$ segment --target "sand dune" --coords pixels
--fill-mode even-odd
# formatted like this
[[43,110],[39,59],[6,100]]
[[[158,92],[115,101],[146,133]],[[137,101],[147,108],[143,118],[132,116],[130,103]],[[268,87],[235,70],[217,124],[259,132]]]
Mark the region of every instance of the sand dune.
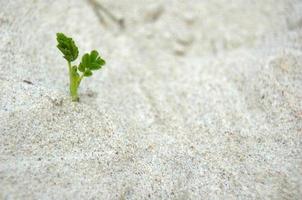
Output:
[[[302,193],[302,2],[277,0],[237,1],[217,0],[213,1],[131,0],[116,1],[104,0],[99,2],[119,19],[123,19],[123,26],[102,11],[96,12],[91,1],[24,1],[20,0],[8,1],[0,0],[0,199],[302,199]],[[77,43],[81,54],[92,49],[98,49],[107,62],[105,68],[83,81],[80,90],[81,103],[71,103],[68,91],[68,69],[60,53],[56,48],[55,32],[63,32],[72,36]]]

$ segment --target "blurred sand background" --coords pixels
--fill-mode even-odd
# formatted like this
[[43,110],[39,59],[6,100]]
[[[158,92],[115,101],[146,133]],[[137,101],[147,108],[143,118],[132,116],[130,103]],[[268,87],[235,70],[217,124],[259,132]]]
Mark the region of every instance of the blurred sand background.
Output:
[[[302,0],[215,0],[211,1],[197,0],[99,0],[102,6],[124,22],[123,26],[112,19],[88,0],[69,1],[65,0],[0,0],[0,199],[250,199],[302,199]],[[56,48],[55,32],[63,32],[73,37],[80,49],[80,54],[97,48],[108,63],[104,68],[82,82],[80,90],[81,103],[71,103],[68,91],[68,69],[62,56]]]

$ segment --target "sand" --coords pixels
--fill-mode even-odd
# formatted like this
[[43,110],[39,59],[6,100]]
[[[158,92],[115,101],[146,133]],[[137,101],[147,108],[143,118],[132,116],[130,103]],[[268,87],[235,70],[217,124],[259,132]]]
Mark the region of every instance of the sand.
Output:
[[[128,0],[118,1],[102,0],[100,4],[111,11],[118,20],[124,19],[124,26],[101,12],[97,13],[90,1],[0,0],[0,199],[302,199],[302,2],[298,0],[210,1],[182,0]],[[62,56],[56,48],[55,32],[63,32],[73,37],[79,47],[80,54],[97,48],[108,63],[104,68],[82,82],[80,90],[80,103],[71,103],[68,91],[68,69]]]

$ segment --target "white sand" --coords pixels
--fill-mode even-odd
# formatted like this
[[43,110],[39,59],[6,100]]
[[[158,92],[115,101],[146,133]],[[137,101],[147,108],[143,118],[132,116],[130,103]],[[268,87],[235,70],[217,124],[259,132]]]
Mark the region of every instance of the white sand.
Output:
[[[268,0],[247,1],[243,0],[230,1],[226,0],[205,1],[193,0],[124,0],[120,1],[102,0],[103,5],[125,21],[125,29],[121,30],[116,23],[105,17],[106,26],[100,22],[88,1],[0,0],[0,199],[302,199],[302,1]],[[80,48],[80,54],[93,49],[99,49],[107,62],[106,67],[91,78],[84,80],[80,88],[81,103],[71,103],[69,99],[67,65],[56,48],[55,32],[63,32],[73,37]],[[33,82],[28,84],[24,80]]]

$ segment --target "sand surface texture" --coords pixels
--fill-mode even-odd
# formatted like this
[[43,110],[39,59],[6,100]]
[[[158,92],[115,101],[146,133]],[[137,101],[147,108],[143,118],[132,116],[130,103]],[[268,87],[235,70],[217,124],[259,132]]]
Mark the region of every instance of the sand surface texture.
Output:
[[[122,0],[118,1],[102,0],[101,4],[116,16],[117,20],[112,19],[88,0],[69,1],[65,0],[46,1],[38,0],[0,0],[0,199],[200,199],[302,199],[302,1],[268,0],[215,0],[211,1],[195,0]],[[73,37],[80,49],[80,54],[97,48],[108,63],[104,68],[82,82],[80,90],[81,103],[71,103],[68,91],[68,68],[56,46],[55,32],[63,32]],[[119,23],[119,19],[123,19],[125,24]]]

